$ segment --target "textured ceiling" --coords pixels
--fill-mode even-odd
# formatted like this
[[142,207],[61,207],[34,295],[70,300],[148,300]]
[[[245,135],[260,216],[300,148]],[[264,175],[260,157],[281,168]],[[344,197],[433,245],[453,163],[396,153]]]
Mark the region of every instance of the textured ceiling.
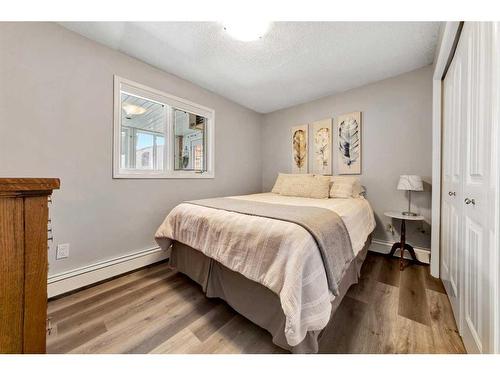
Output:
[[275,22],[263,38],[253,42],[243,42],[232,39],[223,29],[222,23],[212,22],[64,22],[62,26],[176,75],[261,113],[266,113],[336,93],[403,73],[432,63],[438,37],[439,23],[435,22]]

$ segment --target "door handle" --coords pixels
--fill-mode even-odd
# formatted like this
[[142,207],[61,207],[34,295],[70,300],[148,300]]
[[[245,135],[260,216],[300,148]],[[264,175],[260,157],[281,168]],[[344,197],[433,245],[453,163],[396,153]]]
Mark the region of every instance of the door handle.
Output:
[[448,194],[450,196],[456,196],[456,192],[449,191]]
[[464,202],[466,202],[464,203],[468,205],[470,204],[475,205],[475,199],[473,199],[465,198]]

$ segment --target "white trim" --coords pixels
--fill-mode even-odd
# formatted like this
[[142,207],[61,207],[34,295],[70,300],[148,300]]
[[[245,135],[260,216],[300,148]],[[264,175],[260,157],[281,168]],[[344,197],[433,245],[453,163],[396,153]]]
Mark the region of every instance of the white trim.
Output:
[[[114,94],[113,145],[113,178],[120,179],[205,179],[215,177],[215,110],[184,99],[118,76],[114,74]],[[120,145],[121,113],[120,109],[121,99],[121,90],[131,94],[165,105],[167,112],[167,120],[165,132],[164,161],[164,171],[130,169],[126,170],[120,168]],[[173,168],[173,158],[167,153],[173,144],[172,129],[170,118],[170,106],[205,117],[207,119],[206,140],[206,171],[201,172],[193,171],[175,171]]]
[[75,269],[57,274],[48,277],[48,297],[50,298],[79,288],[84,287],[133,270],[142,267],[167,259],[169,255],[169,251],[164,251],[159,247],[154,247],[111,259]]
[[[371,251],[383,254],[388,254],[392,247],[393,243],[384,240],[380,240],[374,239],[371,243],[369,249]],[[414,247],[415,252],[417,258],[420,262],[428,264],[430,263],[431,253],[430,249],[426,248],[420,248]],[[407,251],[405,251],[404,256],[405,259],[411,259],[411,257]],[[395,254],[396,258],[400,256],[400,250],[396,250]]]
[[500,48],[497,46],[500,41],[500,22],[493,22],[493,36],[492,41],[493,57],[492,61],[493,73],[492,80],[493,84],[492,101],[493,106],[492,121],[493,132],[495,141],[493,145],[492,160],[492,168],[494,180],[493,186],[494,188],[494,199],[495,205],[493,242],[490,246],[492,253],[492,275],[493,285],[492,296],[493,329],[492,352],[500,355],[500,255],[499,251],[500,247],[500,167],[499,159],[500,155],[500,74]]
[[442,39],[437,51],[433,76],[433,96],[432,119],[432,200],[431,249],[432,255],[430,272],[432,276],[439,277],[440,267],[440,216],[441,194],[441,115],[442,95],[441,91],[442,87],[442,78],[450,55],[452,50],[456,34],[459,28],[460,22],[446,22],[444,27]]

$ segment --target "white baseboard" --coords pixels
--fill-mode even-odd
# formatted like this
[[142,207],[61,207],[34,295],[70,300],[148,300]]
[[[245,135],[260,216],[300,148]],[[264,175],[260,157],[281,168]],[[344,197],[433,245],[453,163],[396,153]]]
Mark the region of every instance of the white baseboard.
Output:
[[48,297],[50,298],[79,288],[87,286],[130,271],[167,259],[169,255],[170,251],[164,251],[159,247],[154,247],[122,256],[57,274],[48,277]]
[[[115,258],[72,270],[49,276],[48,279],[48,297],[51,298],[67,292],[93,284],[124,273],[158,262],[169,258],[169,251],[164,251],[159,247],[154,247]],[[379,253],[389,253],[393,243],[385,241],[374,239],[370,245],[369,250]],[[426,264],[430,264],[430,249],[420,248],[414,248],[418,260]],[[405,252],[405,258],[410,259],[408,252]],[[399,256],[399,249],[394,255]]]
[[[393,243],[383,240],[373,239],[369,249],[371,251],[379,253],[388,254],[392,247]],[[414,247],[417,259],[421,262],[428,264],[430,264],[430,249],[426,248],[420,248]],[[405,251],[404,256],[405,259],[412,259],[407,250]],[[396,250],[395,256],[400,256],[400,250]]]

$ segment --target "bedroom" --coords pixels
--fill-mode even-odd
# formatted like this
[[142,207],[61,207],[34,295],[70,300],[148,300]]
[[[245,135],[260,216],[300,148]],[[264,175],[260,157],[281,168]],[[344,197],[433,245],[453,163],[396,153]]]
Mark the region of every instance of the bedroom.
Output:
[[86,22],[53,16],[41,18],[61,22],[0,22],[1,142],[0,197],[2,204],[2,323],[0,353],[143,353],[307,353],[408,354],[498,353],[498,192],[498,23],[492,22],[432,21],[392,22],[336,21],[240,21]]

